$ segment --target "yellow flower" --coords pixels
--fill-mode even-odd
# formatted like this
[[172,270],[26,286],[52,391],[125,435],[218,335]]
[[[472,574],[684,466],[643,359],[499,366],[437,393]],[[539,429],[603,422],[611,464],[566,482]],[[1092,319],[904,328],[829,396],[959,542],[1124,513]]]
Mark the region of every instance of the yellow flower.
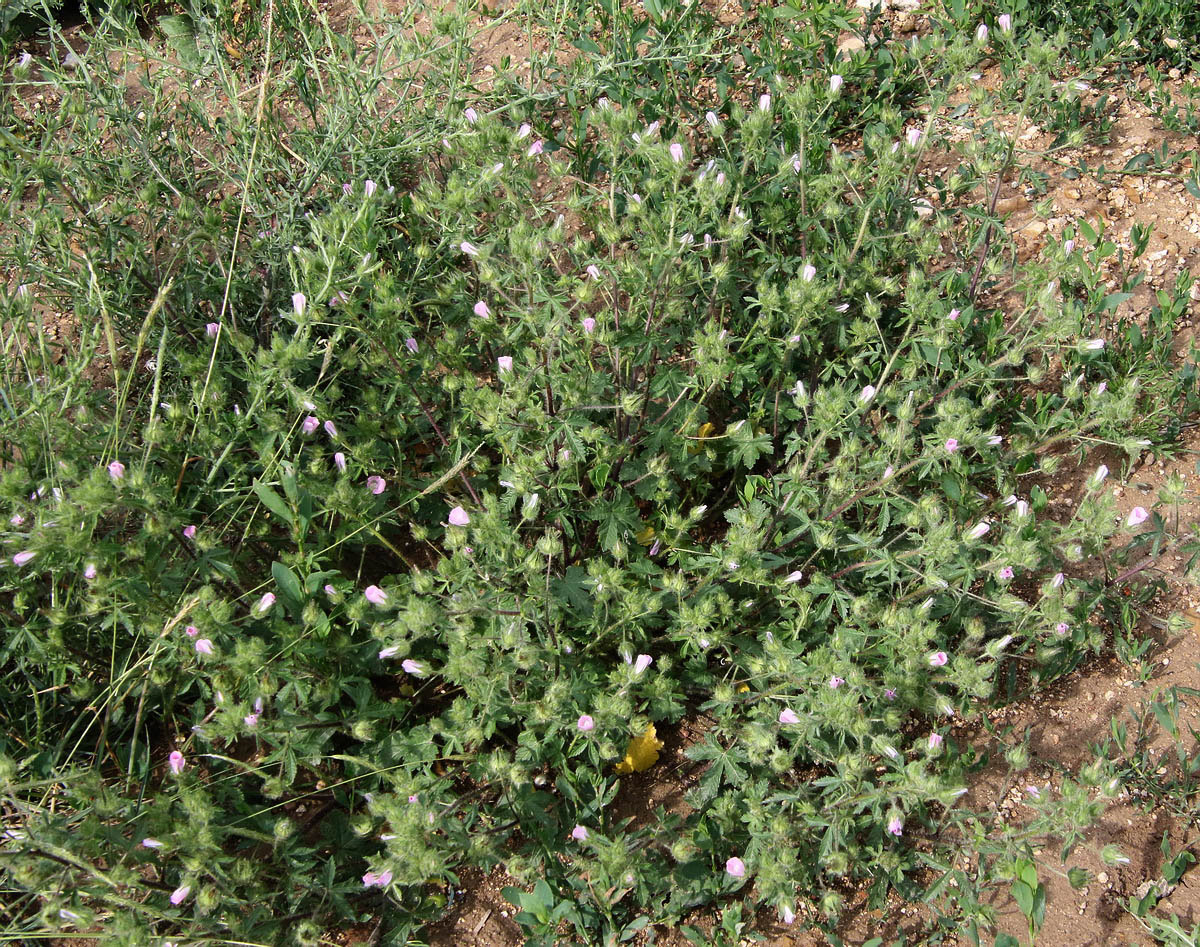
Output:
[[745,693],[750,691],[749,685],[742,683],[737,689],[737,693]]
[[701,453],[703,441],[711,437],[716,427],[711,422],[706,422],[699,427],[697,434],[698,443],[687,448],[689,453],[694,455]]
[[623,775],[645,771],[657,762],[659,758],[659,752],[663,747],[663,743],[657,737],[655,724],[650,724],[644,733],[630,739],[624,758],[621,762],[616,765],[616,772]]

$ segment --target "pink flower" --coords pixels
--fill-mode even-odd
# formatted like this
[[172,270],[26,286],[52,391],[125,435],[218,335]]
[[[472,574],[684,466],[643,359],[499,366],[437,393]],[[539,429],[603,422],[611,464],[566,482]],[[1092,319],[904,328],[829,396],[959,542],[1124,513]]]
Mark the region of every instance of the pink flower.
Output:
[[577,824],[573,829],[570,836],[573,839],[577,841],[586,841],[589,835],[588,830],[583,826]]
[[1065,622],[1058,622],[1055,627],[1055,632],[1059,635],[1065,635],[1069,630],[1069,624]]
[[340,472],[344,473],[347,468],[347,463],[345,454],[339,451],[335,453],[333,457],[335,465]]
[[986,24],[980,23],[976,31],[975,38],[977,42],[981,43],[986,42],[989,31]]
[[464,116],[469,123],[472,124],[476,123],[478,119],[478,115],[475,109],[468,107],[464,111]]
[[1052,579],[1051,582],[1052,587],[1057,588],[1061,587],[1064,583],[1065,579],[1064,573],[1058,571]]
[[1011,31],[1012,25],[1011,15],[1006,13],[1000,15],[997,22],[1000,29],[1003,33],[1007,33]]
[[647,654],[639,654],[634,663],[633,668],[635,676],[640,676],[653,662],[653,657]]
[[266,614],[274,604],[276,600],[276,596],[271,592],[267,592],[261,598],[252,610],[255,614],[260,616]]
[[377,606],[382,606],[387,604],[388,598],[387,593],[375,585],[369,585],[364,591],[364,595],[368,601]]
[[389,870],[385,870],[381,872],[374,872],[368,871],[362,877],[364,887],[385,887],[390,884],[393,878],[393,873]]
[[873,399],[877,391],[876,387],[872,385],[866,385],[859,394],[859,401],[863,403],[868,403]]
[[326,433],[331,439],[335,439],[338,435],[336,427],[332,420],[326,420],[323,426]]
[[800,582],[803,577],[802,571],[797,570],[790,573],[784,580],[784,584],[794,584]]
[[448,516],[448,520],[451,525],[458,526],[467,526],[470,522],[470,516],[462,506],[457,506],[450,511]]
[[405,340],[405,346],[411,353],[416,354],[419,350],[419,346],[416,339],[412,337],[410,337]]
[[781,724],[788,725],[800,723],[799,718],[794,711],[789,708],[785,708],[778,714],[778,722]]
[[529,135],[531,131],[531,126],[527,123],[522,123],[517,132],[517,139],[519,140],[523,139]]
[[782,922],[786,925],[790,925],[794,923],[795,917],[795,912],[790,906],[784,905],[780,910],[780,917]]
[[394,657],[399,651],[399,646],[389,646],[379,651],[378,654],[379,659],[384,660]]
[[972,540],[980,538],[989,532],[990,526],[987,521],[982,521],[977,524],[966,534],[966,538]]
[[511,356],[501,356],[497,358],[497,364],[500,372],[508,372],[512,370],[513,366],[513,360]]
[[740,858],[733,856],[728,859],[725,866],[725,870],[727,874],[734,878],[743,878],[746,870],[744,862]]
[[155,849],[163,847],[163,843],[160,841],[151,837],[147,837],[142,840],[141,845],[147,848]]
[[680,143],[672,143],[669,148],[669,151],[673,161],[679,163],[683,161],[684,154],[683,147]]
[[26,519],[20,514],[18,513],[13,515],[10,519],[10,524],[16,527],[22,526]]
[[1127,527],[1135,527],[1146,521],[1149,517],[1149,513],[1141,506],[1137,506],[1132,509],[1126,520]]
[[1029,514],[1030,507],[1028,502],[1024,500],[1019,500],[1016,504],[1015,511],[1018,517],[1023,518]]
[[292,300],[294,312],[298,317],[303,315],[306,308],[307,300],[305,294],[299,292],[292,294]]
[[320,425],[320,421],[317,417],[310,415],[303,420],[301,428],[303,434],[310,435],[314,433]]
[[461,241],[460,248],[463,253],[469,256],[477,256],[479,252],[477,247],[466,241]]
[[599,281],[601,278],[600,270],[596,264],[590,264],[586,269],[586,274],[594,281]]
[[371,493],[375,495],[379,495],[383,493],[386,488],[386,480],[380,476],[372,475],[367,478],[367,486]]
[[202,638],[195,641],[195,652],[212,656],[215,652],[213,642],[207,638]]
[[249,729],[256,729],[261,715],[261,712],[254,712],[243,717],[244,722]]
[[948,661],[948,656],[946,652],[942,651],[939,651],[932,654],[929,658],[929,664],[933,667],[941,667],[946,665]]
[[884,696],[888,701],[892,701],[896,700],[897,692],[895,688],[886,688],[884,691]]
[[97,566],[93,563],[88,563],[85,567],[83,574],[86,580],[92,580],[96,578],[97,572]]
[[711,110],[705,113],[706,122],[713,128],[717,128],[720,123],[718,116]]
[[206,335],[211,338],[215,338],[217,336],[220,329],[220,323],[211,322],[206,324]]
[[534,141],[527,151],[527,157],[531,157],[542,154],[544,150],[543,140],[538,140]]
[[928,739],[928,746],[931,751],[935,750],[941,747],[943,743],[943,736],[937,733],[931,733]]
[[590,317],[585,317],[582,321],[582,326],[586,334],[593,334],[596,324],[595,318]]
[[805,264],[802,269],[801,276],[802,281],[810,282],[815,278],[816,272],[816,268],[810,264]]
[[837,94],[843,86],[844,81],[842,76],[838,74],[835,74],[830,77],[829,84],[830,93]]
[[903,821],[897,816],[888,821],[887,833],[899,838],[902,835]]
[[176,750],[170,753],[168,757],[168,762],[169,768],[174,775],[179,775],[186,766],[186,759],[180,751]]
[[771,106],[771,96],[765,93],[761,95],[758,103],[760,111],[768,111]]
[[946,452],[952,454],[958,450],[959,446],[959,442],[954,438],[948,438],[944,444]]
[[593,717],[587,714],[583,714],[578,718],[577,725],[578,730],[584,732],[588,732],[594,729],[595,723]]
[[196,537],[197,527],[194,525],[190,524],[183,529],[183,535],[187,540],[192,540]]
[[481,318],[487,318],[492,315],[491,311],[485,300],[480,300],[475,303],[473,310],[475,315]]
[[1000,579],[1005,581],[1010,580],[1014,577],[1014,569],[1010,566],[1004,566],[998,570],[997,574]]
[[846,682],[840,676],[834,675],[828,680],[828,686],[832,689],[836,689]]
[[368,198],[372,197],[376,190],[376,182],[370,179],[366,179],[364,182],[364,192],[366,197]]
[[353,190],[352,186],[349,182],[345,182],[342,187],[343,192],[344,196],[350,196]]
[[909,147],[917,147],[922,137],[922,132],[921,128],[911,127],[906,130],[906,141]]
[[36,556],[36,552],[32,551],[23,551],[13,555],[13,562],[15,566],[22,567],[32,560]]
[[958,308],[954,308],[947,314],[947,319],[951,321],[956,321],[959,317],[961,313]]
[[1075,246],[1075,242],[1073,239],[1069,239],[1064,242],[1063,247],[1064,253],[1069,254],[1073,252]]
[[426,673],[422,664],[412,659],[405,659],[400,666],[406,673],[416,677],[423,677]]
[[192,638],[196,638],[199,633],[198,627],[194,625],[188,625],[185,629],[185,633],[188,637]]
[[1087,341],[1083,344],[1083,348],[1090,351],[1101,351],[1105,346],[1105,340],[1102,338],[1098,338]]
[[119,461],[115,460],[107,466],[107,468],[110,478],[115,482],[122,480],[124,478],[126,470],[125,465]]
[[170,902],[174,905],[179,905],[187,898],[190,893],[190,885],[182,885],[173,891],[170,897]]

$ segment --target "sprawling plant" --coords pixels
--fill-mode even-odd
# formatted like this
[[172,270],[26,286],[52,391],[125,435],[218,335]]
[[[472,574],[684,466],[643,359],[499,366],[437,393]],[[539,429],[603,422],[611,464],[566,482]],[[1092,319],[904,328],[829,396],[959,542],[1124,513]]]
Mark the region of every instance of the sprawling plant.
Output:
[[[927,115],[879,102],[880,54],[824,64],[813,36],[796,43],[803,63],[692,110],[646,115],[604,62],[572,122],[556,120],[546,95],[479,94],[363,120],[354,103],[380,106],[389,55],[365,62],[301,29],[294,83],[213,118],[188,86],[137,104],[91,60],[58,74],[67,107],[18,138],[5,160],[8,224],[29,215],[4,252],[17,287],[4,298],[8,363],[4,386],[4,714],[21,724],[0,744],[11,829],[2,853],[22,923],[104,932],[134,944],[156,935],[316,940],[322,922],[384,912],[399,942],[439,907],[464,865],[498,865],[538,885],[521,920],[549,941],[562,921],[585,937],[616,936],[742,890],[791,918],[833,918],[847,880],[916,896],[937,869],[936,897],[973,920],[989,917],[952,857],[974,829],[958,805],[973,754],[960,752],[951,728],[991,696],[999,667],[1052,677],[1103,642],[1090,618],[1102,589],[1081,564],[1122,527],[1098,471],[1073,510],[1052,510],[1041,484],[1069,451],[1102,442],[1136,455],[1147,390],[1119,371],[1097,328],[1108,307],[1091,278],[1101,245],[1055,245],[1013,274],[999,264],[988,215],[968,210],[972,186],[1008,168],[1007,140],[980,134],[966,173],[934,181],[922,161],[946,143],[935,110],[974,55],[974,39],[889,48],[888,82],[926,77]],[[659,820],[635,824],[616,815],[623,782],[657,778],[658,749],[689,718],[687,797]],[[1070,835],[1116,787],[1098,764],[1039,828]],[[458,76],[462,21],[447,20],[423,66]],[[307,110],[359,145],[343,170],[326,136],[290,130]],[[198,64],[223,61],[197,14],[183,46]],[[73,316],[65,358],[41,328],[49,311]],[[232,187],[206,148],[238,156],[248,184]],[[63,131],[94,141],[124,131],[109,151],[74,150]],[[1010,283],[1004,306],[983,299],[999,278]],[[210,116],[188,141],[179,115]]]

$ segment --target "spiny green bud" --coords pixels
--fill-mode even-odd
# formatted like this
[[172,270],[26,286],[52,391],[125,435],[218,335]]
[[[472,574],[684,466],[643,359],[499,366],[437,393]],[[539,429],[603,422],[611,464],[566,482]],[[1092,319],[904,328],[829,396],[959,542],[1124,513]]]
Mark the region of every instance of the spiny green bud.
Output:
[[1130,863],[1130,859],[1126,856],[1124,856],[1118,846],[1110,843],[1103,848],[1101,852],[1101,857],[1105,864],[1111,867],[1128,864]]
[[1009,748],[1005,754],[1005,759],[1014,770],[1019,772],[1024,770],[1028,767],[1030,762],[1028,748],[1023,744],[1018,744]]

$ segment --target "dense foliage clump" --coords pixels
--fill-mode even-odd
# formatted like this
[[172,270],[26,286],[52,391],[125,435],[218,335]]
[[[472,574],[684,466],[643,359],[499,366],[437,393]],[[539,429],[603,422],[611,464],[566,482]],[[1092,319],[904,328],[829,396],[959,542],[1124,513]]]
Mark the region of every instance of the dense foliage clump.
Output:
[[[538,886],[520,917],[533,938],[620,936],[733,894],[828,925],[848,881],[933,901],[952,923],[988,922],[980,881],[954,862],[963,845],[1004,865],[1048,832],[1071,843],[1118,786],[1103,761],[1082,772],[1033,826],[985,848],[960,800],[975,757],[950,731],[994,695],[998,674],[1053,678],[1105,643],[1092,618],[1105,586],[1086,562],[1120,530],[1164,528],[1157,516],[1122,524],[1099,471],[1068,515],[1050,509],[1042,484],[1067,456],[1099,442],[1136,457],[1187,392],[1167,372],[1134,374],[1164,348],[1185,296],[1161,298],[1150,336],[1107,337],[1114,300],[1096,273],[1115,247],[1085,229],[1009,270],[993,216],[977,195],[1011,167],[1010,140],[982,120],[958,146],[940,110],[984,51],[1012,56],[1012,31],[943,33],[834,58],[840,12],[766,21],[754,74],[730,78],[714,51],[732,40],[698,10],[605,13],[633,35],[594,38],[570,85],[520,88],[506,72],[488,94],[465,91],[466,18],[447,14],[431,36],[383,23],[367,58],[295,5],[279,4],[245,48],[224,43],[221,19],[199,9],[170,22],[171,50],[187,72],[135,93],[117,55],[145,45],[124,23],[106,20],[76,64],[22,63],[9,92],[40,80],[62,104],[5,136],[5,333],[3,649],[3,791],[14,824],[2,852],[22,929],[100,931],[142,944],[152,935],[314,942],[322,925],[383,912],[398,943],[436,914],[465,865],[496,866]],[[689,792],[671,814],[637,825],[614,815],[623,782],[647,778],[681,721],[691,721]],[[1007,59],[1023,115],[1061,97],[1050,77]],[[647,89],[676,56],[691,82]],[[1033,61],[1056,55],[1043,36],[1025,33]],[[931,154],[958,154],[954,173],[928,171]],[[65,316],[65,343],[47,337],[53,315]]]

